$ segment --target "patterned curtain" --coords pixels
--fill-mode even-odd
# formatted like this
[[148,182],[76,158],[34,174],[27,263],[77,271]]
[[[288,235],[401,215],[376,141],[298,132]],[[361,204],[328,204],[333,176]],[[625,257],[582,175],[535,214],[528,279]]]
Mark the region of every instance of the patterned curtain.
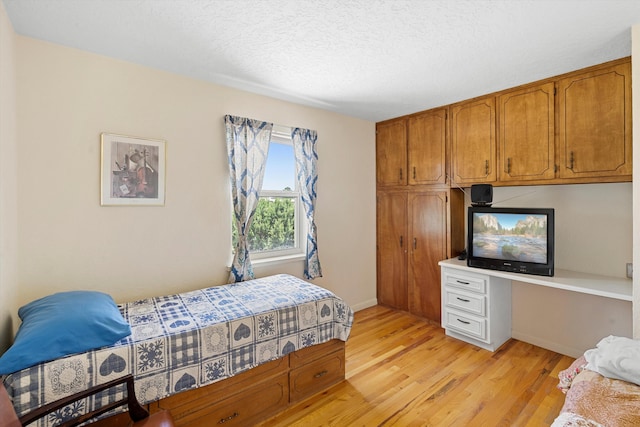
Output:
[[235,116],[225,115],[226,137],[231,188],[234,210],[234,217],[238,233],[238,240],[229,278],[230,283],[253,279],[254,274],[249,255],[248,238],[249,229],[257,206],[265,170],[266,162],[273,124]]
[[308,228],[306,246],[306,254],[304,274],[305,278],[310,279],[318,277],[322,277],[321,267],[318,255],[317,238],[317,228],[314,220],[317,191],[316,187],[318,178],[317,169],[317,163],[318,157],[316,149],[317,132],[313,130],[302,129],[298,128],[292,128],[292,138],[295,156],[297,178],[300,189],[302,202],[307,220]]

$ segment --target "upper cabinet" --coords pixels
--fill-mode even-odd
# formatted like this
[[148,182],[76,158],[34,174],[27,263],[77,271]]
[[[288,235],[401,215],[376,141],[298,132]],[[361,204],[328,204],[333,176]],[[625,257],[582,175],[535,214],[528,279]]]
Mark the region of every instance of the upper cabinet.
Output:
[[405,185],[422,185],[445,184],[447,180],[447,109],[439,109],[422,112],[422,113],[378,123],[376,129],[376,143],[377,183],[379,187]]
[[554,85],[552,82],[529,88],[503,93],[498,99],[499,121],[499,181],[510,181],[546,180],[555,178],[555,166]]
[[[491,183],[495,185],[533,185],[632,181],[632,134],[630,58],[624,58],[535,83],[499,92],[490,97],[451,105],[451,164],[453,183],[463,186],[480,183]],[[497,112],[497,125],[493,115]]]
[[622,180],[631,181],[632,167],[631,67],[628,62],[566,77],[557,82],[558,94],[558,144],[559,174],[560,178],[579,178],[618,177]]
[[404,118],[378,123],[376,126],[376,173],[378,186],[403,185],[407,185],[407,142],[406,121]]
[[377,186],[435,185],[468,187],[473,184],[488,183],[499,186],[616,182],[632,181],[631,59],[625,58],[606,63],[444,107],[377,123]]
[[409,161],[408,180],[409,184],[443,184],[447,183],[446,170],[447,114],[446,109],[439,109],[408,117],[408,157]]
[[484,99],[458,104],[451,107],[451,141],[452,159],[451,166],[453,183],[462,186],[466,186],[476,183],[491,183],[496,181],[496,138],[495,97],[489,97]]

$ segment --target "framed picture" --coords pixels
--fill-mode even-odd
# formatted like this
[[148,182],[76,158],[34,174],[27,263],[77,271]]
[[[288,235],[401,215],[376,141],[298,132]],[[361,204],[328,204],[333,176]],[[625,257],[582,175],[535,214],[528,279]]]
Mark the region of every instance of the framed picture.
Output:
[[112,134],[101,133],[101,206],[118,205],[132,205],[163,206],[165,201],[165,172],[166,142],[161,140],[145,139],[135,137]]

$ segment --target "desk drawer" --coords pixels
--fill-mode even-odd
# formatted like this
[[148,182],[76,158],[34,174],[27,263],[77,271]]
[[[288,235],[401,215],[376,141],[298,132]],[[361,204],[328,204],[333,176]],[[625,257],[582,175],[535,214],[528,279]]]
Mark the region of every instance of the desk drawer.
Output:
[[475,295],[464,293],[449,287],[445,287],[445,303],[447,306],[465,311],[481,316],[485,316],[486,310],[486,297],[483,295]]
[[467,314],[463,314],[455,311],[447,310],[446,313],[446,321],[445,328],[449,328],[474,338],[486,341],[487,338],[486,319],[477,317]]
[[452,286],[474,292],[483,293],[483,295],[486,291],[487,278],[483,276],[473,276],[465,274],[460,274],[456,272],[451,272],[447,271],[445,275],[445,285]]

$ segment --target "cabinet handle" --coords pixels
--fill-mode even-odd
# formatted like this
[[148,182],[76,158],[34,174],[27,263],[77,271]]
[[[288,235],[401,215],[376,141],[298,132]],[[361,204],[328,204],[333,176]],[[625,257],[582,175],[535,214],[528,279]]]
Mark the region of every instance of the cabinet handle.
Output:
[[314,378],[320,378],[326,375],[329,372],[326,370],[324,370],[314,375]]
[[223,424],[227,422],[228,421],[230,421],[239,416],[239,413],[235,412],[233,414],[225,418],[220,419],[218,422],[218,424]]
[[573,170],[574,168],[574,153],[572,150],[570,153],[570,164],[569,169]]
[[413,178],[415,181],[416,177],[416,168],[414,165],[413,170]]
[[400,247],[403,247],[403,236],[400,236]]
[[489,161],[487,160],[485,160],[485,174],[488,175],[489,173]]
[[402,168],[400,168],[399,173],[399,181],[401,182],[403,179],[403,172]]
[[510,173],[511,169],[511,158],[507,158],[507,173]]
[[470,322],[462,320],[458,318],[455,320],[457,320],[461,323],[468,325],[470,324]]
[[470,282],[469,282],[458,280],[455,281],[459,284],[468,285],[470,284]]
[[417,250],[417,238],[414,237],[413,242],[414,251],[416,248]]
[[458,297],[456,297],[459,301],[466,302],[470,302],[470,300]]

